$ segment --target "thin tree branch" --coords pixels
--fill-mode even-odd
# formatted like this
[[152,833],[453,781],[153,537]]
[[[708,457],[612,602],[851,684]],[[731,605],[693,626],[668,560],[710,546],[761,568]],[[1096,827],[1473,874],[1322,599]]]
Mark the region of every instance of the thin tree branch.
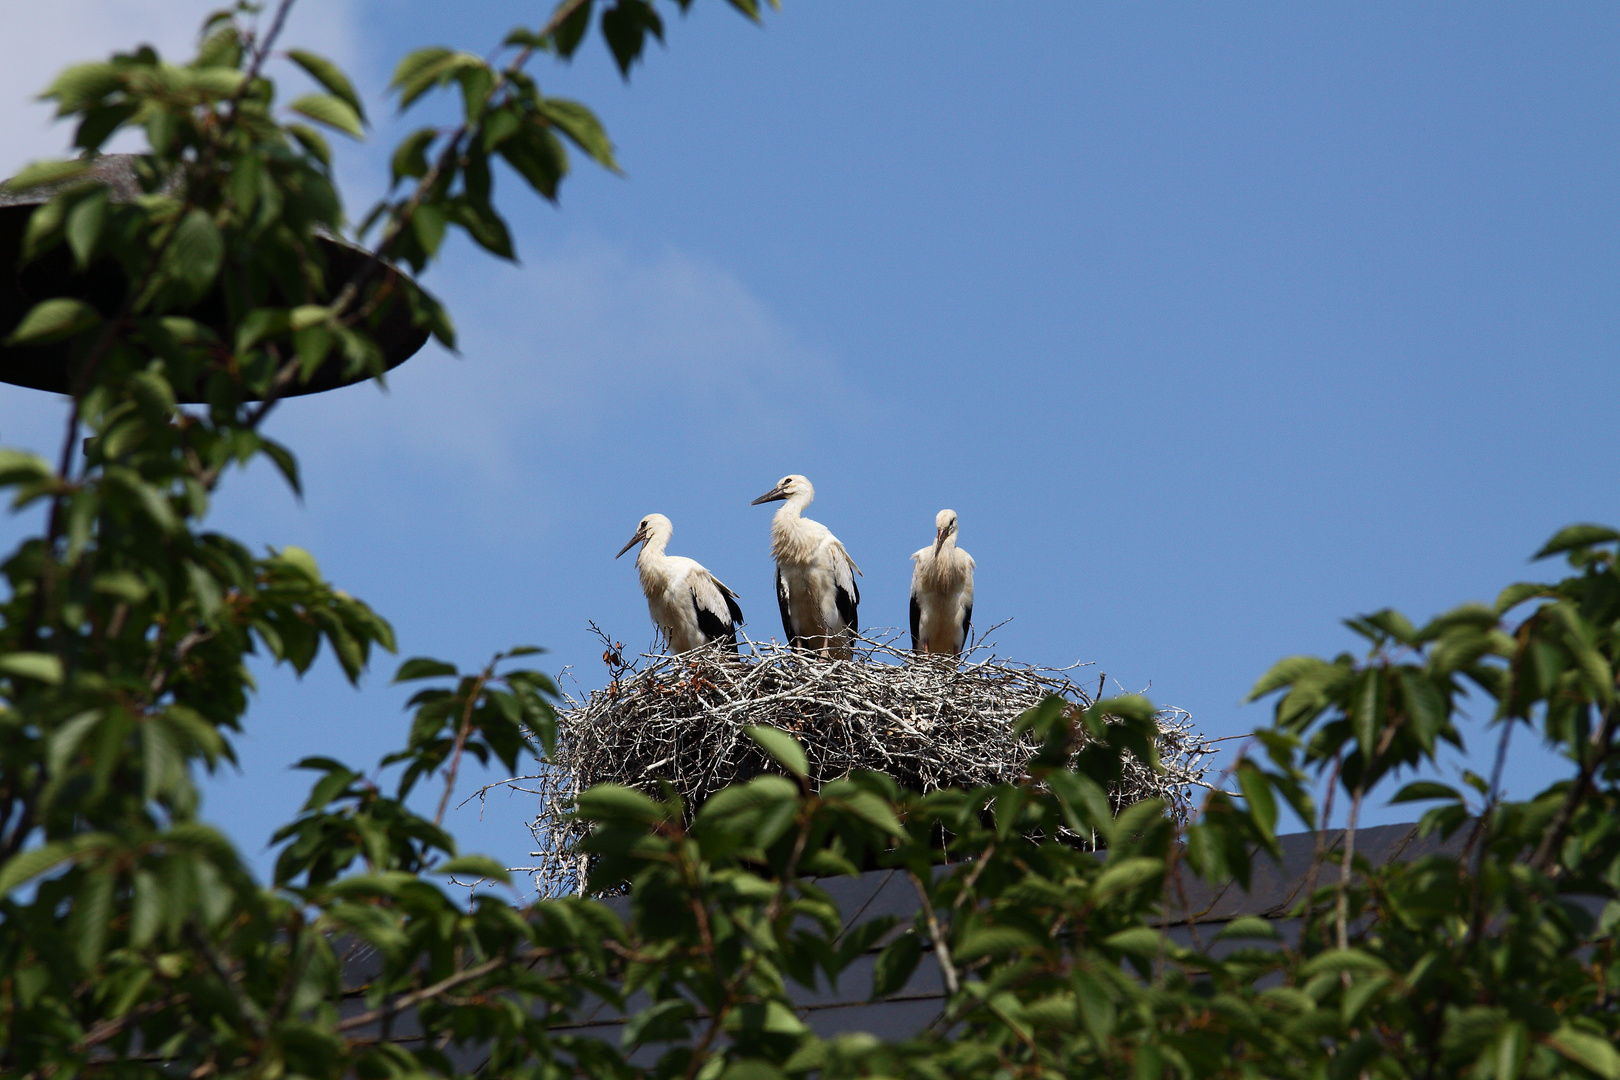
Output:
[[1353,793],[1350,815],[1345,830],[1338,895],[1336,901],[1337,944],[1340,949],[1348,948],[1348,892],[1355,850],[1355,835],[1365,786],[1358,784]]
[[1584,764],[1575,782],[1529,862],[1531,867],[1545,873],[1563,840],[1576,809],[1591,787],[1593,777],[1599,767],[1607,761],[1611,751],[1617,715],[1620,715],[1620,706],[1611,706],[1604,716],[1603,724],[1593,738],[1593,752]]
[[934,948],[936,959],[950,994],[955,995],[960,990],[960,979],[952,959],[949,946],[921,879],[913,872],[908,870],[907,875],[913,883],[921,903],[925,919]]
[[92,1025],[77,1045],[81,1051],[112,1039],[133,1025],[149,1017],[184,1003],[189,999],[189,994],[177,993],[136,1007],[119,1017],[101,1020]]
[[493,664],[484,670],[476,679],[467,697],[463,712],[445,782],[445,788],[434,821],[435,826],[442,824],[454,788],[465,743],[470,731],[474,710],[485,686],[493,674]]
[[382,1007],[346,1019],[338,1023],[335,1029],[340,1032],[347,1031],[373,1023],[441,995],[458,986],[486,975],[508,962],[506,957],[500,956],[463,970],[428,987],[405,995]]

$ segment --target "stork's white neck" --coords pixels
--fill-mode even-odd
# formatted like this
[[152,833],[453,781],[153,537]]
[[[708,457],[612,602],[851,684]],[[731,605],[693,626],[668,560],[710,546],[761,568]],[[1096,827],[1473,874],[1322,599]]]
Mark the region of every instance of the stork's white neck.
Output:
[[772,555],[778,563],[795,563],[807,561],[811,556],[823,530],[816,522],[802,518],[802,511],[812,501],[813,495],[801,492],[789,497],[772,517]]
[[773,517],[780,519],[785,515],[796,518],[800,516],[805,508],[813,501],[813,492],[799,491],[788,497]]
[[918,582],[929,590],[946,591],[958,588],[967,577],[972,560],[968,555],[956,548],[954,533],[937,548],[931,546],[916,553]]
[[645,541],[637,557],[637,565],[639,574],[644,587],[647,591],[660,590],[668,582],[669,574],[665,550],[670,537],[668,533],[656,530]]

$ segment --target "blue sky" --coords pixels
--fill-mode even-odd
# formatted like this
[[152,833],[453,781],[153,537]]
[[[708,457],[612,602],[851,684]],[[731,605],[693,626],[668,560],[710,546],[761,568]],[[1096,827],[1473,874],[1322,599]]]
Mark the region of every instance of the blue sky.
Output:
[[[767,509],[747,505],[785,472],[805,472],[819,492],[810,513],[833,528],[863,568],[863,624],[903,625],[910,553],[931,538],[934,511],[953,506],[978,567],[976,616],[1010,658],[1048,666],[1089,660],[1123,687],[1187,709],[1209,736],[1237,734],[1267,721],[1267,707],[1239,702],[1277,657],[1354,647],[1339,618],[1389,605],[1420,619],[1535,573],[1526,558],[1553,530],[1575,519],[1618,523],[1613,466],[1620,313],[1620,19],[1611,6],[1275,5],[891,5],[792,1],[757,28],[716,0],[700,0],[624,86],[595,42],[571,67],[540,66],[542,86],[596,107],[618,145],[624,178],[581,165],[554,209],[500,180],[523,264],[502,267],[457,245],[425,277],[457,315],[462,356],[427,349],[389,380],[284,405],[270,427],[301,454],[308,493],[300,505],[264,474],[235,477],[219,502],[218,524],[256,543],[308,546],[329,576],[393,620],[405,655],[438,655],[470,666],[510,643],[539,643],[587,689],[603,681],[589,619],[636,647],[652,637],[632,565],[611,558],[648,511],[674,519],[672,551],[697,557],[739,592],[754,635],[779,633],[770,592]],[[405,723],[387,659],[356,693],[329,669],[302,680],[266,670],[242,746],[248,767],[210,787],[209,812],[254,852],[307,789],[285,764],[311,752],[369,762],[403,739]],[[377,193],[396,124],[381,90],[405,50],[438,42],[486,53],[513,23],[543,21],[544,4],[300,0],[288,41],[330,51],[355,74],[381,124],[368,145],[340,149],[352,213]],[[62,143],[22,101],[59,64],[141,36],[180,43],[204,6],[73,0],[2,88],[18,108],[1,126],[19,164]],[[466,843],[517,863],[527,843],[524,802],[504,799],[453,821]],[[45,446],[62,410],[40,394],[0,387],[0,438]],[[1555,767],[1522,738],[1507,771],[1510,795],[1531,795]],[[1492,740],[1472,732],[1473,766],[1485,772]],[[1372,822],[1410,820],[1412,807],[1373,808]],[[2,17],[28,31],[45,13]]]

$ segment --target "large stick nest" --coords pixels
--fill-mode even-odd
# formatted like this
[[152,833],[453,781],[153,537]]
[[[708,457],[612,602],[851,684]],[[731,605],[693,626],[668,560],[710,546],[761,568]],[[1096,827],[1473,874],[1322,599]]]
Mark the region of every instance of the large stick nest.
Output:
[[[721,787],[778,768],[743,731],[749,725],[768,725],[791,732],[805,747],[812,781],[817,786],[857,770],[880,771],[919,791],[1016,781],[1038,745],[1033,738],[1012,733],[1017,717],[1053,693],[1083,708],[1094,698],[1071,679],[1077,669],[1045,669],[1005,661],[981,645],[959,660],[918,656],[888,640],[859,639],[853,660],[835,660],[778,645],[746,642],[741,656],[713,646],[678,655],[650,653],[627,663],[604,635],[612,681],[559,714],[557,749],[532,791],[541,797],[540,813],[530,827],[538,844],[532,872],[541,895],[562,895],[579,889],[584,864],[568,850],[578,836],[565,819],[577,792],[598,783],[619,783],[659,796],[659,781],[670,782],[692,812]],[[1160,772],[1129,756],[1111,798],[1118,807],[1146,798],[1165,799],[1174,818],[1185,822],[1191,808],[1191,787],[1202,785],[1210,745],[1194,731],[1186,711],[1166,708],[1158,716]]]

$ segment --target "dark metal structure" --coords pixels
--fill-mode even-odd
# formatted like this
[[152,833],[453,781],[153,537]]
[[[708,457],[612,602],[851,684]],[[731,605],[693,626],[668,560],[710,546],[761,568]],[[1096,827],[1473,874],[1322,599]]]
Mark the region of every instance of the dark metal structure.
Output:
[[[98,259],[81,273],[65,244],[19,267],[23,238],[33,211],[56,192],[48,187],[14,192],[0,188],[0,341],[9,336],[26,313],[42,299],[65,296],[85,300],[107,317],[117,312],[128,286],[118,264],[110,258]],[[67,342],[28,347],[0,345],[0,382],[58,393],[70,393],[73,371]],[[370,331],[384,353],[385,370],[397,367],[422,347],[429,331],[415,324],[400,288],[381,304]],[[339,238],[322,235],[317,238],[326,266],[328,285],[340,286],[360,273],[376,256]],[[88,178],[107,187],[113,201],[129,201],[141,194],[131,155],[103,155],[93,161]],[[335,352],[308,380],[286,387],[280,397],[317,393],[365,380],[369,374],[346,375],[344,358]],[[223,291],[217,288],[186,313],[206,325],[222,327],[226,318]],[[181,402],[201,402],[201,387],[174,387]],[[389,278],[407,280],[400,270],[383,262],[380,270],[385,288]],[[301,301],[272,298],[272,303],[290,304]]]

